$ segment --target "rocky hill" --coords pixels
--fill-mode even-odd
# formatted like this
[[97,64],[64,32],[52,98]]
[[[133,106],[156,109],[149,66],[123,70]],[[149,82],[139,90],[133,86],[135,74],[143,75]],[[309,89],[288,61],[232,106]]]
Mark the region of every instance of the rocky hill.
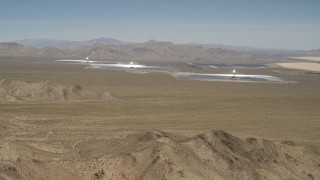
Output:
[[53,102],[57,102],[81,100],[101,100],[114,99],[111,95],[106,92],[104,93],[96,93],[88,90],[84,88],[79,85],[77,85],[70,87],[66,87],[48,80],[39,82],[33,82],[19,81],[7,79],[2,79],[0,82],[0,103],[21,102],[34,101]]
[[[68,149],[67,143],[43,144],[27,143],[21,144],[17,141],[0,140],[0,159],[0,177],[30,179],[170,179],[214,179],[237,180],[276,179],[320,179],[320,156],[308,148],[295,145],[291,142],[275,142],[267,140],[251,138],[245,139],[239,138],[222,131],[211,131],[189,138],[179,136],[159,131],[153,131],[140,134],[133,134],[120,139],[99,140],[99,139],[84,140],[76,142]],[[24,152],[38,152],[33,154],[28,154]],[[11,147],[15,151],[8,151]]]

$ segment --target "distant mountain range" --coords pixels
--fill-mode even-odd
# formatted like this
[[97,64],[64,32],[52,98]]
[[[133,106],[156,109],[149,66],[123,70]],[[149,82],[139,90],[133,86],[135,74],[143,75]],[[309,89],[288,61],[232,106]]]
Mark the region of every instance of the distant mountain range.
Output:
[[259,48],[249,47],[233,46],[217,44],[198,44],[190,43],[186,45],[197,45],[212,48],[219,48],[227,50],[231,50],[247,54],[251,55],[264,56],[278,58],[286,57],[290,56],[309,55],[320,55],[320,49],[306,50],[283,49],[269,48]]
[[113,45],[97,44],[75,48],[64,48],[52,47],[38,48],[25,46],[15,43],[0,43],[0,56],[13,56],[36,57],[41,57],[66,58],[72,58],[70,59],[90,57],[89,59],[134,61],[145,62],[149,61],[158,62],[177,62],[175,61],[184,62],[232,62],[253,60],[256,58],[234,51],[217,48],[217,49],[198,46],[177,45],[170,42],[160,42],[151,40],[144,43]]
[[0,43],[0,56],[14,56],[37,57],[68,58],[82,58],[89,57],[92,59],[108,60],[143,61],[172,62],[176,61],[183,62],[195,62],[210,63],[214,62],[231,63],[255,63],[260,62],[267,63],[277,61],[283,57],[306,55],[320,55],[320,49],[307,51],[281,50],[265,50],[261,49],[226,46],[210,44],[174,44],[170,42],[163,42],[152,40],[142,43],[130,43],[110,38],[100,38],[86,41],[66,41],[47,39],[34,39],[5,43]]
[[116,39],[110,38],[97,38],[99,39],[95,39],[84,41],[67,41],[63,40],[47,39],[28,39],[20,40],[13,42],[15,43],[26,46],[38,48],[52,47],[65,48],[78,48],[82,46],[88,46],[104,44],[105,45],[111,45],[130,44]]

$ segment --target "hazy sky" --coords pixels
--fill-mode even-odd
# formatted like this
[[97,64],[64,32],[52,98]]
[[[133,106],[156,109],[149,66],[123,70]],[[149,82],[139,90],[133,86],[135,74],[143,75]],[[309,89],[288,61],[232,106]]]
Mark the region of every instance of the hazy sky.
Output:
[[207,43],[269,48],[302,49],[311,49],[320,48],[320,0],[198,0],[92,0],[3,0],[0,5],[0,42],[34,38],[49,38],[67,40],[85,40],[102,37],[110,37],[133,42],[142,42],[152,39],[163,41],[171,41],[175,43]]

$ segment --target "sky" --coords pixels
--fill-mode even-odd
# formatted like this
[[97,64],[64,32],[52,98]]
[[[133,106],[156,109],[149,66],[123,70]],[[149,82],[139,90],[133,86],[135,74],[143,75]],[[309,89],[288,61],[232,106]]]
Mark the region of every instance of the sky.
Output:
[[151,39],[162,41],[170,41],[176,43],[191,43],[216,44],[263,48],[300,49],[304,50],[320,48],[320,0],[314,0],[197,0],[67,0],[1,0],[0,13],[0,42],[6,42],[24,39],[34,39],[45,38],[63,40],[86,40],[104,37],[115,38],[123,41],[134,42],[144,42]]

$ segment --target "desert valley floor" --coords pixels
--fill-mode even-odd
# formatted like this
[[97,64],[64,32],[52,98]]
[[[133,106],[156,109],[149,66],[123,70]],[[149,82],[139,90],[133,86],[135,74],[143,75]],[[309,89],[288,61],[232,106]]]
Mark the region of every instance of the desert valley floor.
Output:
[[[320,78],[319,74],[278,67],[256,68],[241,68],[236,71],[247,74],[271,75],[293,81],[295,83],[264,83],[200,81],[177,79],[166,73],[159,72],[145,73],[135,73],[119,70],[85,69],[86,65],[55,64],[52,59],[30,58],[11,58],[1,57],[0,62],[0,79],[36,82],[48,80],[68,87],[78,85],[96,93],[108,92],[113,98],[98,100],[81,100],[52,102],[40,101],[29,101],[18,103],[0,103],[0,179],[91,179],[244,179],[320,179]],[[179,69],[188,72],[211,73],[223,73],[231,70],[227,68],[211,68],[197,69],[182,65]],[[223,152],[232,151],[232,156]],[[209,150],[210,142],[213,149]]]

